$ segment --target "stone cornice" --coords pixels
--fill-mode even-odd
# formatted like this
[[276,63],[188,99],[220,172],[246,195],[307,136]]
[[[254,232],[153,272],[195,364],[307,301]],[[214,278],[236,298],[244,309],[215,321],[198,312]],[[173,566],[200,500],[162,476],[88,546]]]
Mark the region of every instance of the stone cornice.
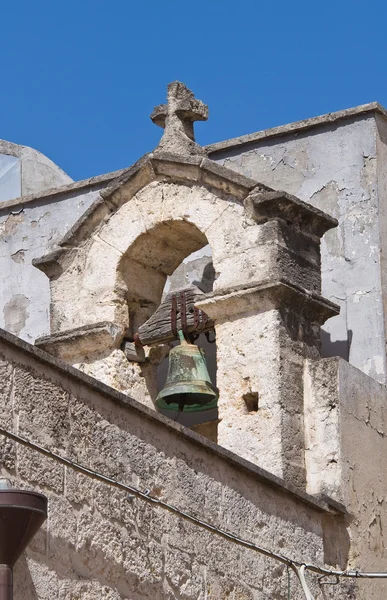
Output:
[[118,210],[124,203],[129,201],[142,188],[154,181],[174,182],[187,185],[203,185],[208,186],[218,191],[220,196],[231,196],[238,202],[242,204],[247,195],[253,190],[262,191],[274,191],[267,186],[216,163],[205,157],[195,156],[183,156],[158,152],[157,155],[147,154],[108,185],[57,245],[60,247],[55,249],[49,254],[33,261],[34,266],[47,273],[55,271],[55,264],[62,259],[64,254],[79,246],[102,223]]
[[313,323],[322,324],[329,318],[339,314],[339,306],[317,294],[311,292],[285,280],[279,281],[269,281],[242,287],[238,289],[226,290],[218,290],[196,301],[195,305],[208,314],[211,319],[218,320],[225,320],[254,311],[262,312],[279,308],[288,308],[303,314],[305,319]]
[[367,118],[371,114],[375,113],[387,118],[387,110],[377,102],[370,103],[351,108],[338,111],[307,119],[260,131],[229,139],[205,146],[205,148],[209,156],[219,153],[238,148],[245,145],[256,143],[279,136],[302,133],[321,126],[339,123],[339,122],[359,117],[363,115]]
[[80,354],[83,355],[87,354],[88,348],[92,348],[94,352],[96,348],[111,349],[119,347],[122,341],[124,332],[118,325],[107,321],[98,323],[86,325],[50,335],[40,337],[35,341],[35,345],[44,351],[56,357],[64,360],[68,360]]
[[253,190],[245,200],[245,206],[253,219],[258,223],[264,223],[271,219],[280,218],[285,221],[291,222],[304,232],[305,235],[321,238],[329,229],[337,227],[338,221],[334,218],[308,203],[302,201],[295,196],[283,191],[259,191]]
[[5,201],[0,202],[0,211],[11,209],[18,206],[23,206],[30,203],[40,201],[49,201],[51,198],[57,202],[68,197],[68,194],[77,191],[86,193],[91,190],[105,187],[112,181],[128,170],[127,168],[104,174],[58,187],[49,189],[35,194],[30,194]]

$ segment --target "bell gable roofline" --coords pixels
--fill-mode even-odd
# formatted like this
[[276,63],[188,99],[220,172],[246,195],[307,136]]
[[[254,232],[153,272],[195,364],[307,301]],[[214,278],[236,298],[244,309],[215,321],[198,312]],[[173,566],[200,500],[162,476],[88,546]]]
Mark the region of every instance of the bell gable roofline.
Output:
[[124,204],[132,199],[137,192],[154,181],[163,181],[190,185],[194,184],[205,185],[233,197],[242,204],[244,200],[253,189],[257,191],[274,191],[270,188],[227,168],[222,166],[205,157],[177,155],[158,151],[157,156],[151,153],[146,154],[130,167],[119,174],[108,186],[101,191],[99,196],[71,228],[58,244],[58,247],[48,254],[33,260],[33,265],[49,275],[52,270],[53,265],[58,263],[65,253],[75,248],[86,239],[91,236],[92,232],[108,219]]
[[[285,199],[289,212],[289,205],[297,205],[306,219],[318,225],[319,230],[325,231],[337,225],[336,220],[318,209],[285,192],[278,191],[252,179],[246,177],[205,157],[177,155],[158,151],[156,155],[150,153],[145,155],[129,168],[124,171],[100,192],[99,196],[67,233],[52,252],[39,258],[33,260],[33,265],[50,276],[54,274],[57,266],[66,253],[73,251],[99,227],[118,211],[121,206],[132,199],[137,192],[154,181],[174,182],[183,185],[200,185],[207,186],[218,192],[220,196],[231,196],[242,205],[249,196],[255,205],[264,201],[274,205],[281,199],[281,205]],[[282,209],[277,218],[281,218]],[[257,212],[256,205],[253,211]]]

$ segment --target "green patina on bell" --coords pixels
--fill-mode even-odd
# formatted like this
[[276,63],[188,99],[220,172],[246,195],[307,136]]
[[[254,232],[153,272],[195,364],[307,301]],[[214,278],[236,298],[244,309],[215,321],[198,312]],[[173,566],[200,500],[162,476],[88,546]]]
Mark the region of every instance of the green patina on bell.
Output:
[[186,341],[182,331],[178,332],[180,345],[175,347],[170,351],[169,358],[169,367],[165,387],[159,393],[156,400],[156,407],[163,410],[191,412],[213,409],[217,406],[218,395],[211,382],[206,363],[204,350]]

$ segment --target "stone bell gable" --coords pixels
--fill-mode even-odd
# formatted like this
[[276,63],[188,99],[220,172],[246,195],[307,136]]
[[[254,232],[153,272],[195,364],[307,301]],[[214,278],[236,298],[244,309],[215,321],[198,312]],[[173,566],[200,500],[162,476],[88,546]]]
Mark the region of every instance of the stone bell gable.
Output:
[[123,348],[124,339],[141,341],[141,326],[153,315],[160,304],[166,280],[187,256],[208,244],[211,248],[215,277],[212,293],[202,295],[197,305],[211,318],[216,332],[219,408],[218,443],[300,487],[305,487],[303,415],[303,366],[305,358],[319,358],[319,327],[339,310],[336,305],[321,297],[320,239],[327,230],[337,225],[335,219],[291,195],[270,188],[209,160],[194,141],[192,121],[206,117],[206,109],[184,85],[169,85],[168,104],[154,110],[153,121],[166,127],[160,146],[122,174],[108,186],[52,252],[33,263],[50,278],[51,302],[51,334],[36,341],[40,347],[152,407],[158,391],[155,376],[160,353],[156,344],[142,350],[142,358],[129,362]]
[[[221,167],[206,158],[159,154],[155,157],[151,154],[145,156],[125,174],[111,184],[62,240],[57,250],[33,263],[50,277],[52,301],[51,327],[53,332],[61,331],[106,320],[127,328],[127,308],[125,276],[129,277],[133,296],[143,297],[155,307],[159,304],[166,277],[172,273],[185,257],[209,243],[213,251],[215,269],[222,273],[221,259],[238,248],[238,233],[242,237],[246,217],[243,202],[251,190],[260,185]],[[82,311],[77,304],[77,293],[84,295]],[[72,301],[62,295],[65,288],[73,293]],[[128,266],[129,259],[135,264]],[[127,266],[131,272],[126,274]]]
[[[156,107],[150,118],[164,130],[159,145],[129,169],[80,182],[1,203],[0,235],[3,251],[3,306],[8,329],[37,341],[37,348],[0,328],[0,486],[31,489],[47,496],[50,516],[15,568],[15,599],[190,600],[344,598],[383,600],[386,596],[385,550],[386,512],[387,394],[379,349],[385,338],[382,309],[384,272],[374,276],[383,264],[384,170],[387,144],[375,155],[375,119],[369,107],[257,135],[269,140],[265,150],[255,136],[222,144],[209,154],[195,142],[194,121],[207,119],[208,107],[180,82],[169,84],[167,103]],[[327,328],[332,327],[331,351],[336,351],[354,329],[350,355],[326,357]],[[200,377],[187,358],[192,351],[201,369]],[[199,391],[211,381],[211,402]],[[368,245],[371,252],[363,259],[359,255]],[[342,313],[332,300],[341,301]]]

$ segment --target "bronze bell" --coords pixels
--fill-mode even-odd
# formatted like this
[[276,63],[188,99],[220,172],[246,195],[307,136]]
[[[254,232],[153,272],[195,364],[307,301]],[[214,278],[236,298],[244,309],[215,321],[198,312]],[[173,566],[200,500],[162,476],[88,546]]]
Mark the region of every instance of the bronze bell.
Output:
[[213,386],[211,382],[206,363],[204,350],[193,344],[189,344],[185,339],[182,331],[178,332],[180,345],[175,347],[170,351],[169,358],[169,367],[165,386],[159,393],[156,400],[156,404],[157,408],[165,410],[190,412],[208,410],[217,407],[218,394]]

